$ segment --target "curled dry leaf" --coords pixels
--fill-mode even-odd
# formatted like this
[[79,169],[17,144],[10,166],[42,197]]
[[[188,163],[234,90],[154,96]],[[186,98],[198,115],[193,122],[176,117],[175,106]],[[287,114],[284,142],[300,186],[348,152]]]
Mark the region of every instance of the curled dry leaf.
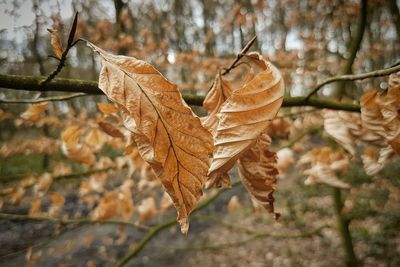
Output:
[[203,107],[208,111],[208,115],[202,119],[203,126],[207,129],[215,136],[217,126],[218,124],[218,120],[217,115],[222,105],[231,94],[232,90],[230,82],[224,79],[219,72],[216,77],[210,90],[206,96],[203,103]]
[[228,203],[227,208],[229,213],[232,213],[240,209],[242,206],[239,200],[238,196],[235,195],[231,197]]
[[357,125],[358,121],[354,118],[353,124],[348,124],[344,117],[348,114],[350,116],[352,115],[350,114],[339,111],[325,110],[322,113],[324,120],[324,130],[331,136],[341,145],[352,155],[355,155],[354,141],[354,137],[350,130],[349,125]]
[[143,199],[137,208],[138,216],[137,222],[140,223],[151,220],[151,219],[156,212],[156,205],[155,201],[153,197],[148,197],[144,199]]
[[41,215],[41,199],[35,199],[31,204],[31,206],[28,213],[28,216],[33,217]]
[[103,131],[112,137],[120,138],[124,137],[123,133],[112,124],[104,120],[101,120],[97,122],[97,123],[102,131]]
[[50,34],[50,37],[51,45],[55,54],[58,59],[61,59],[63,52],[60,35],[59,31],[55,29],[48,28],[47,30]]
[[209,172],[209,178],[208,187],[221,184],[221,177],[229,171],[243,152],[251,146],[266,129],[270,121],[275,117],[281,106],[283,100],[284,90],[284,83],[278,68],[267,62],[267,69],[260,72],[250,81],[241,88],[233,92],[229,98],[224,102],[217,116],[219,121],[214,139],[214,147],[213,160]]
[[340,173],[346,172],[349,164],[349,159],[346,153],[342,151],[334,151],[328,147],[324,147],[320,148],[316,148],[302,156],[302,157],[298,162],[299,165],[306,165],[311,164],[310,168],[306,169],[303,173],[308,176],[304,184],[309,185],[317,183],[323,183],[331,186],[345,189],[350,188],[350,185],[340,180],[337,175]]
[[106,192],[105,196],[101,199],[98,205],[94,211],[92,215],[93,219],[98,220],[108,220],[115,217],[120,217],[125,220],[129,220],[133,213],[134,207],[131,193],[130,186],[124,183],[121,187],[109,192]]
[[64,154],[70,159],[78,162],[87,164],[92,166],[95,162],[95,157],[92,151],[89,146],[83,143],[79,143],[80,135],[81,135],[81,131],[80,127],[76,126],[69,126],[62,132],[61,137],[62,142],[61,147]]
[[274,200],[273,193],[276,187],[276,177],[278,174],[276,153],[270,150],[271,143],[271,139],[265,132],[257,139],[256,143],[243,153],[238,162],[239,174],[243,184],[251,196],[263,207],[278,218],[279,214],[274,213],[274,205],[273,204]]
[[45,194],[49,189],[52,183],[53,183],[53,179],[49,173],[43,173],[45,174],[41,175],[37,182],[34,186],[33,190],[36,196],[41,196]]
[[51,199],[52,204],[51,205],[48,212],[49,216],[56,217],[58,217],[61,213],[64,206],[65,200],[65,199],[62,195],[57,192],[53,192],[50,197]]
[[368,147],[366,148],[361,156],[361,158],[366,174],[371,176],[375,175],[380,171],[383,169],[386,164],[394,155],[394,151],[390,145],[387,146],[379,149],[379,151],[378,152],[376,148]]
[[100,103],[96,103],[99,110],[105,115],[110,115],[118,112],[118,108],[113,105],[109,103],[104,103],[98,102]]
[[393,149],[396,154],[400,154],[400,72],[398,72],[389,76],[389,85],[387,95],[383,97],[377,99],[379,104],[381,108],[381,112],[383,119],[383,126],[385,130],[385,136],[388,143]]
[[286,172],[287,169],[295,163],[294,155],[293,151],[289,148],[284,148],[277,151],[277,168],[280,174],[281,173]]
[[336,174],[329,165],[322,163],[316,163],[318,164],[314,165],[309,169],[305,171],[304,170],[304,174],[308,176],[304,183],[307,185],[311,185],[317,183],[322,183],[335,187],[346,189],[350,188],[349,184],[346,183],[342,181],[337,178]]
[[183,234],[188,232],[188,216],[202,195],[202,188],[207,176],[207,172],[209,165],[209,155],[212,151],[212,138],[210,134],[201,124],[199,119],[184,102],[177,86],[171,83],[152,66],[145,62],[132,57],[116,56],[109,54],[89,42],[86,44],[102,57],[102,68],[99,79],[99,87],[112,101],[116,103],[123,116],[125,127],[131,131],[140,153],[144,160],[149,163],[163,184],[166,191],[171,197],[178,212],[178,218]]
[[91,127],[88,131],[84,139],[85,143],[90,147],[93,152],[98,152],[103,146],[107,140],[107,136],[101,131],[97,128],[93,127]]
[[43,103],[34,104],[30,106],[27,110],[20,115],[21,118],[32,123],[34,123],[39,120],[41,116],[46,109],[48,105],[48,102],[41,102]]

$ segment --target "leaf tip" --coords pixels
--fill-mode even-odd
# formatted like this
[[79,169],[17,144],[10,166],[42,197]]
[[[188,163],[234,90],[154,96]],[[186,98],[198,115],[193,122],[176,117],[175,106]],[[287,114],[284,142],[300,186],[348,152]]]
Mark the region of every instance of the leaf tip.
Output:
[[180,224],[181,232],[182,234],[186,235],[188,234],[189,226],[189,222],[187,217],[183,218],[182,218],[178,220],[179,224]]

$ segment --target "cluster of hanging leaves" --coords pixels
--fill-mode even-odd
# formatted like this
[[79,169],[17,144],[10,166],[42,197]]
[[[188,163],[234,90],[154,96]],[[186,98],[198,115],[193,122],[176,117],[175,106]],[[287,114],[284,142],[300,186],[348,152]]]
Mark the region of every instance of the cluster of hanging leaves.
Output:
[[337,112],[333,111],[323,111],[325,131],[347,150],[350,155],[355,156],[358,143],[364,147],[361,157],[365,170],[368,175],[374,175],[378,173],[393,156],[400,154],[400,115],[399,111],[400,101],[400,73],[396,73],[389,76],[389,84],[387,92],[381,92],[374,90],[369,91],[362,96],[360,100],[361,108],[361,114],[347,112],[341,111]]
[[283,101],[284,85],[280,72],[270,63],[266,61],[257,53],[251,53],[243,58],[253,66],[242,87],[234,90],[221,74],[217,75],[213,85],[204,102],[204,106],[209,112],[208,116],[200,120],[185,103],[176,85],[170,82],[151,65],[134,57],[118,56],[110,54],[87,41],[88,46],[101,57],[102,67],[99,78],[99,87],[117,106],[122,115],[123,122],[143,159],[150,165],[166,191],[171,198],[178,212],[178,218],[183,234],[188,232],[188,217],[203,194],[203,187],[207,181],[207,187],[216,186],[230,186],[230,180],[228,172],[238,160],[240,176],[245,187],[254,198],[270,212],[274,212],[272,194],[275,189],[277,171],[276,166],[276,154],[270,150],[271,139],[266,132],[268,125],[278,112]]

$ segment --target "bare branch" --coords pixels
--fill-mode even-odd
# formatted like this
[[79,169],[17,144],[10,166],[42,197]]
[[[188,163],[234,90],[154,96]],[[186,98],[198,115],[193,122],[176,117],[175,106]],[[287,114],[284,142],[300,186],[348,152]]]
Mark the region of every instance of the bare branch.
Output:
[[331,83],[339,81],[349,81],[362,80],[364,79],[377,77],[386,76],[396,72],[400,71],[400,65],[396,65],[393,67],[387,68],[385,69],[377,70],[370,72],[353,75],[342,75],[329,78],[324,81],[316,86],[306,97],[305,100],[307,101],[315,94],[324,86]]
[[236,67],[236,65],[239,61],[247,52],[256,40],[257,36],[254,36],[244,47],[237,55],[235,59],[228,68],[225,68],[221,75],[225,75],[229,73],[230,71]]
[[65,64],[69,50],[78,42],[73,42],[77,26],[78,14],[78,12],[76,12],[74,18],[74,19],[71,25],[68,41],[66,49],[64,50],[60,59],[59,58],[59,63],[56,68],[47,78],[40,82],[40,86],[42,87],[53,80],[55,78],[65,65]]
[[117,220],[96,220],[88,218],[72,219],[62,219],[53,217],[43,216],[34,216],[14,214],[4,213],[0,213],[0,220],[21,221],[45,221],[53,223],[58,223],[63,225],[78,224],[105,224],[124,225],[135,228],[148,231],[149,227],[127,221]]
[[0,99],[0,103],[15,104],[20,104],[27,103],[31,104],[45,102],[60,101],[64,101],[83,96],[89,96],[88,94],[84,93],[76,93],[72,94],[59,96],[55,96],[47,97],[36,99]]

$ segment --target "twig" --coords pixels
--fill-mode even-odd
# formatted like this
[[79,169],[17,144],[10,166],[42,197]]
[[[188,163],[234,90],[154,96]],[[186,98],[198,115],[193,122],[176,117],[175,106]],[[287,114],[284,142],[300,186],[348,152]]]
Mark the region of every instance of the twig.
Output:
[[[52,177],[54,181],[56,180],[71,179],[79,177],[84,176],[90,175],[95,173],[104,172],[114,169],[116,169],[116,166],[111,166],[113,167],[109,167],[100,169],[94,169],[82,172],[73,173],[69,174],[54,176]],[[1,183],[5,183],[12,182],[16,180],[19,180],[30,175],[32,175],[32,173],[28,174],[26,174],[15,176],[13,176],[5,178],[1,178],[0,181]]]
[[369,78],[385,76],[389,75],[398,71],[400,71],[400,65],[395,65],[394,67],[386,68],[387,69],[376,70],[371,72],[363,73],[355,75],[342,75],[329,78],[324,81],[316,86],[305,98],[305,101],[308,102],[312,96],[318,92],[322,87],[328,84],[338,81],[350,81],[361,80]]
[[296,143],[306,136],[310,134],[316,133],[321,130],[320,127],[315,127],[317,128],[313,128],[309,129],[298,135],[291,140],[285,145],[280,148],[290,148]]
[[59,63],[54,71],[44,80],[40,82],[40,87],[42,87],[46,84],[53,80],[55,78],[65,65],[65,63],[69,50],[78,42],[73,42],[77,26],[78,14],[78,12],[76,12],[71,26],[68,41],[66,49],[64,50],[60,59],[59,58]]
[[148,230],[149,227],[127,221],[117,220],[96,220],[87,218],[71,219],[63,219],[45,216],[34,216],[14,214],[4,213],[0,213],[0,220],[21,221],[45,221],[54,223],[58,223],[63,225],[78,224],[105,224],[124,225],[142,230]]
[[[128,263],[130,259],[137,255],[146,245],[149,242],[161,231],[171,226],[176,224],[176,218],[171,218],[165,222],[150,229],[146,235],[140,240],[138,244],[121,259],[115,266],[121,267]],[[224,188],[218,190],[215,194],[199,204],[192,212],[193,214],[205,208],[210,204],[224,192],[228,189]],[[232,187],[236,187],[241,183],[238,181],[234,183],[233,182]]]
[[240,52],[240,53],[237,54],[235,59],[228,68],[225,68],[221,73],[221,75],[225,75],[229,73],[230,71],[236,67],[236,65],[239,61],[247,52],[256,40],[257,36],[254,36],[243,48]]
[[32,104],[36,103],[58,101],[64,101],[83,96],[89,96],[88,94],[84,93],[76,93],[72,94],[59,96],[55,96],[47,97],[36,99],[0,99],[0,103],[15,104],[19,104],[28,103]]

